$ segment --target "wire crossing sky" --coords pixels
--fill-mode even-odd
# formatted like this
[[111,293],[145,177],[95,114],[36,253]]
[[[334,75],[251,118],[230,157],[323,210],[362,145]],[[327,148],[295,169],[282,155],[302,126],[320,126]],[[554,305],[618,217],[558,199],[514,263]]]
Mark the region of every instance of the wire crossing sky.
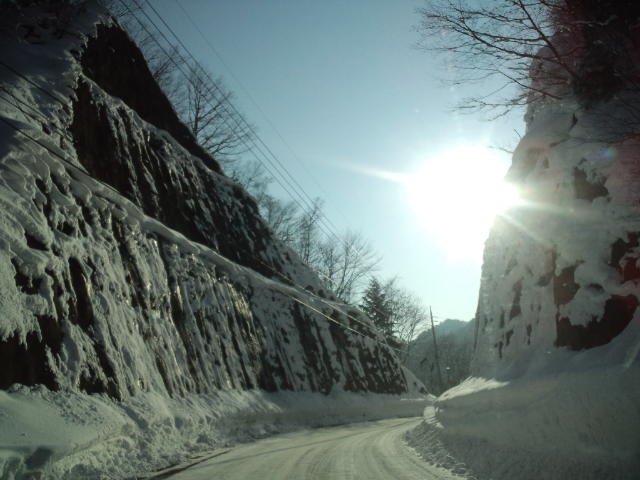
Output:
[[[416,49],[419,0],[350,2],[335,0],[323,2],[302,1],[218,0],[156,0],[151,3],[194,56],[235,92],[234,102],[249,122],[257,126],[259,136],[309,197],[323,197],[328,225],[334,231],[359,230],[383,257],[379,276],[399,276],[402,285],[421,297],[439,317],[471,320],[477,304],[484,226],[479,231],[471,224],[478,215],[473,205],[493,203],[485,196],[494,189],[495,175],[502,177],[511,160],[508,155],[489,146],[513,147],[523,130],[522,112],[515,112],[496,121],[485,121],[482,116],[461,115],[453,108],[465,97],[478,94],[476,84],[453,87],[441,81],[451,74],[446,59]],[[451,168],[440,168],[438,161],[447,161]],[[275,184],[273,192],[286,196]]]

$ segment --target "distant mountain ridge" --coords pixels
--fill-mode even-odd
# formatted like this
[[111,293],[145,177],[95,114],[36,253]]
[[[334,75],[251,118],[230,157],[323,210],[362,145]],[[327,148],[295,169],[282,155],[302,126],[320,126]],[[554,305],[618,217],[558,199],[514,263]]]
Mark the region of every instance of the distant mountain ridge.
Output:
[[475,324],[473,320],[467,322],[455,319],[447,319],[435,325],[436,343],[438,347],[438,358],[442,375],[442,386],[438,374],[433,337],[431,329],[422,332],[409,344],[405,361],[405,366],[419,378],[425,385],[428,391],[438,394],[456,385],[469,376]]
[[469,321],[465,321],[456,319],[445,319],[445,320],[435,325],[436,333],[442,335],[447,335],[455,332],[469,324]]

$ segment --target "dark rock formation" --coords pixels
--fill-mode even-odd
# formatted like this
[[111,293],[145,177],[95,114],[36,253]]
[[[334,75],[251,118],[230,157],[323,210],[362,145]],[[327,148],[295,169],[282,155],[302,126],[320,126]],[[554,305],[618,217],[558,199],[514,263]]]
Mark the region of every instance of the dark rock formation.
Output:
[[[216,161],[196,144],[151,76],[138,50],[118,26],[103,20],[87,37],[40,32],[37,45],[25,45],[13,30],[1,30],[7,45],[7,58],[27,80],[33,70],[39,75],[27,82],[3,70],[1,80],[11,94],[38,115],[0,104],[0,115],[31,134],[31,140],[12,129],[2,130],[6,146],[0,150],[0,287],[0,389],[15,383],[44,385],[50,389],[105,394],[120,400],[149,390],[173,396],[227,389],[302,390],[328,393],[334,389],[395,393],[405,392],[409,387],[397,358],[389,348],[369,337],[377,335],[369,328],[366,338],[343,328],[355,319],[367,325],[366,317],[314,294],[328,290],[295,254],[274,237],[260,217],[254,200],[240,187],[222,175]],[[91,24],[90,12],[78,23]]]

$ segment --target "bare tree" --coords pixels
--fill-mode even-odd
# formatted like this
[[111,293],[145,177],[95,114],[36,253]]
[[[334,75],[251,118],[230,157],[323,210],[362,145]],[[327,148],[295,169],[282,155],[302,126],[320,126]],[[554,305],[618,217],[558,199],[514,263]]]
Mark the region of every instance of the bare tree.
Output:
[[136,34],[136,42],[145,57],[148,66],[153,77],[172,104],[177,113],[180,114],[184,106],[185,99],[183,83],[180,79],[180,70],[186,67],[186,63],[180,54],[178,46],[174,45],[167,45],[161,48],[147,32],[143,30],[138,30]]
[[426,308],[420,299],[407,290],[399,286],[396,277],[389,279],[383,286],[383,289],[388,302],[391,317],[390,321],[392,326],[394,338],[396,342],[403,350],[402,358],[403,362],[405,361],[410,343],[414,338],[420,329],[426,327],[428,318]]
[[292,246],[295,244],[299,223],[298,219],[299,211],[298,205],[292,201],[282,201],[270,195],[265,195],[261,198],[260,209],[263,217],[268,224],[279,239]]
[[338,238],[328,238],[319,244],[316,261],[313,265],[316,270],[329,285],[337,296],[347,302],[352,302],[359,292],[363,283],[377,268],[381,259],[375,252],[368,241],[358,233],[349,231]]
[[142,52],[153,77],[172,103],[177,112],[183,101],[182,86],[183,82],[179,82],[180,70],[186,67],[186,63],[177,45],[159,41],[153,34],[153,28],[142,19],[143,9],[137,1],[105,0],[100,0],[104,5],[126,30]]
[[313,265],[316,259],[317,250],[316,247],[318,243],[320,227],[319,226],[322,216],[323,201],[319,198],[315,198],[311,204],[298,218],[295,238],[292,246],[300,256],[303,262],[311,266]]
[[178,110],[200,145],[210,152],[218,160],[228,163],[236,159],[238,155],[247,151],[254,134],[253,128],[248,124],[231,104],[232,92],[225,87],[220,78],[214,79],[210,73],[198,64],[191,64],[188,68],[188,77],[185,84],[184,102]]
[[324,281],[335,291],[336,287],[335,284],[341,268],[343,264],[342,259],[342,250],[340,246],[340,242],[333,239],[326,239],[318,243],[316,261],[314,268],[321,278]]
[[256,160],[242,162],[226,161],[222,160],[225,172],[230,178],[244,187],[247,191],[253,195],[258,205],[262,208],[266,198],[269,196],[268,189],[273,180],[260,161]]
[[208,151],[219,162],[226,165],[236,160],[239,155],[247,151],[254,137],[254,127],[249,124],[231,103],[232,93],[225,85],[221,78],[216,78],[198,62],[187,62],[185,55],[177,45],[160,40],[159,36],[154,34],[154,30],[140,15],[142,8],[136,0],[130,6],[111,0],[110,3],[113,14],[117,16],[143,53],[153,77],[168,97],[181,120],[187,125],[200,145]]
[[560,98],[570,91],[574,91],[583,98],[594,98],[609,94],[620,85],[622,76],[630,77],[628,62],[635,57],[632,31],[638,19],[638,6],[633,2],[582,0],[496,0],[485,2],[470,0],[430,0],[427,6],[419,10],[421,22],[418,28],[422,36],[419,46],[425,49],[445,53],[460,75],[458,82],[481,81],[491,78],[502,81],[498,87],[484,95],[464,99],[460,106],[467,109],[498,108],[499,113],[506,113],[509,109],[547,98]]
[[136,2],[132,2],[128,0],[118,0],[98,0],[98,4],[109,11],[110,14],[116,18],[122,23],[124,20],[131,19],[132,14],[140,12],[142,9],[140,5]]
[[[463,99],[461,108],[472,108],[501,107],[502,111],[548,96],[556,97],[557,93],[554,87],[566,85],[567,79],[575,75],[565,52],[558,51],[551,41],[553,27],[549,7],[540,1],[504,0],[483,3],[470,0],[435,0],[419,10],[421,17],[419,30],[422,35],[420,46],[425,49],[448,53],[447,58],[453,65],[460,76],[459,82],[483,81],[490,78],[497,78],[500,82],[498,88],[484,96]],[[558,68],[550,69],[547,80],[549,86],[543,89],[531,84],[529,73],[532,62],[553,64]],[[513,86],[518,89],[513,96]],[[508,96],[499,96],[506,91]]]

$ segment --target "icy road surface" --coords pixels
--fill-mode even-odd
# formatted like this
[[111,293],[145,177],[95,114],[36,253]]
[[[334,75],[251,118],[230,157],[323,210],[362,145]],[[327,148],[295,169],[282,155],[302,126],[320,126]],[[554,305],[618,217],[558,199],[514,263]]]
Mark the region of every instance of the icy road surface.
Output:
[[422,418],[401,418],[324,428],[278,435],[248,444],[240,445],[226,452],[170,477],[171,480],[271,480],[289,479],[302,480],[313,479],[342,480],[350,479],[375,480],[414,479],[418,480],[441,479],[460,479],[464,478],[440,468],[433,467],[422,460],[404,441],[404,433],[418,424]]

